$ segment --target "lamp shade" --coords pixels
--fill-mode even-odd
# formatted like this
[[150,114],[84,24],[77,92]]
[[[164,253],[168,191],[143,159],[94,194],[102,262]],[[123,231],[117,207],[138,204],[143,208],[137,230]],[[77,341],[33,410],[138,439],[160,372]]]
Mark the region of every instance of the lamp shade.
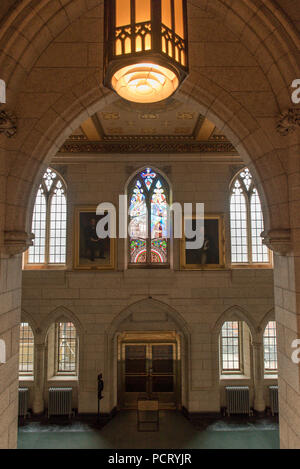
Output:
[[122,98],[139,103],[152,103],[164,100],[173,94],[187,75],[188,71],[187,29],[186,0],[105,0],[105,29],[104,52],[104,84],[118,93]]

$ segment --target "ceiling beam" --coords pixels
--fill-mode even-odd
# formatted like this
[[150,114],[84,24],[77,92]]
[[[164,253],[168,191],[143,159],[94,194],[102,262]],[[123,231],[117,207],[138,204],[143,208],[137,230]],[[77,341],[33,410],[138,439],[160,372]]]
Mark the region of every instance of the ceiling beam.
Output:
[[216,127],[213,123],[206,118],[205,118],[200,128],[196,137],[196,140],[201,141],[208,141],[212,135]]
[[81,124],[81,128],[88,140],[93,141],[100,141],[102,140],[101,135],[96,126],[93,119],[91,118],[90,118]]

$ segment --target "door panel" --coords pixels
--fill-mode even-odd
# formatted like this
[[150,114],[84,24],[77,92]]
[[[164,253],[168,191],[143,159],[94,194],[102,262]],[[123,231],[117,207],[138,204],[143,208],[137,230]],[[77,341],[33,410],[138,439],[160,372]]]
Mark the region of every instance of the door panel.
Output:
[[147,367],[146,358],[146,345],[125,345],[125,373],[133,374],[142,373],[146,373],[146,365]]
[[152,345],[152,367],[153,373],[169,373],[173,374],[174,368],[174,360],[173,351],[174,345]]
[[173,393],[174,391],[174,380],[173,376],[153,376],[152,379],[152,392],[155,393]]
[[125,392],[128,393],[135,393],[137,392],[142,393],[146,393],[147,391],[147,376],[126,376],[125,379]]

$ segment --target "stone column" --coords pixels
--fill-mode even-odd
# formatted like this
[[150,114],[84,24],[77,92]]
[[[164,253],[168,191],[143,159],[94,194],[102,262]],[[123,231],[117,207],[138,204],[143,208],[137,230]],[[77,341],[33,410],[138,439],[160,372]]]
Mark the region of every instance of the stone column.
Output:
[[264,412],[266,407],[264,396],[264,374],[263,351],[263,343],[258,341],[252,342],[253,358],[253,371],[254,393],[254,410],[258,412]]
[[35,346],[34,364],[35,362],[34,371],[34,388],[33,411],[34,414],[39,414],[43,413],[44,409],[44,394],[45,360],[45,348],[46,348],[44,343],[36,343]]
[[[275,307],[277,327],[278,347],[279,409],[280,435],[280,444],[282,449],[300,449],[300,363],[292,359],[293,353],[297,349],[293,348],[294,341],[300,338],[300,256],[299,230],[276,230],[265,234],[264,243],[274,251],[274,273]],[[300,203],[296,207],[299,214]],[[300,177],[295,180],[299,185]],[[298,223],[299,217],[292,222]],[[291,238],[294,241],[292,245]]]
[[19,376],[18,372],[19,358],[19,340],[20,334],[19,330],[21,311],[21,289],[22,271],[21,267],[22,259],[21,255],[28,247],[30,243],[31,237],[22,232],[5,232],[1,231],[1,224],[4,218],[4,213],[0,210],[1,214],[0,227],[0,338],[5,344],[5,359],[0,365],[0,449],[15,449],[17,446],[18,422],[18,396]]

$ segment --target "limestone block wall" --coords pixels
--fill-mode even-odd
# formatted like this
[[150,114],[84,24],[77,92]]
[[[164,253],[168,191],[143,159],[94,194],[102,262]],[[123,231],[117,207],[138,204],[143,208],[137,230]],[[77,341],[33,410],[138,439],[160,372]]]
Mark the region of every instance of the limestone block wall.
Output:
[[[220,390],[227,384],[237,383],[236,379],[219,381],[218,360],[218,343],[215,338],[216,323],[233,317],[245,320],[259,333],[260,323],[273,307],[273,285],[272,270],[237,270],[222,272],[198,272],[142,271],[130,270],[122,272],[23,271],[23,293],[22,308],[33,317],[42,334],[45,334],[49,325],[60,317],[68,317],[80,326],[80,350],[79,381],[72,384],[76,393],[79,389],[79,412],[96,412],[96,394],[97,374],[102,371],[105,378],[105,397],[102,403],[103,411],[110,412],[117,402],[116,393],[116,381],[111,363],[114,353],[113,336],[109,336],[113,323],[121,325],[120,315],[126,310],[132,315],[126,325],[127,330],[138,330],[149,331],[177,329],[180,334],[187,335],[188,343],[185,353],[188,379],[185,405],[190,412],[210,412],[219,411],[224,399],[220,397]],[[186,326],[186,332],[178,323],[174,325],[173,312],[164,320],[154,315],[166,309],[176,312]],[[248,378],[241,377],[240,382],[249,384],[253,396],[254,391],[253,370]],[[53,379],[45,378],[44,399],[47,400],[46,388],[53,384]],[[66,384],[55,377],[55,384]],[[265,387],[272,383],[265,379]]]
[[[274,318],[273,270],[268,268],[232,269],[230,265],[229,194],[230,181],[242,166],[224,159],[224,164],[216,164],[185,157],[174,158],[170,155],[151,155],[151,161],[147,155],[138,155],[124,159],[123,155],[97,156],[99,163],[94,156],[87,164],[81,156],[79,162],[55,166],[66,180],[68,201],[67,265],[65,270],[23,270],[22,307],[25,317],[33,319],[38,333],[38,342],[46,344],[47,332],[52,323],[62,317],[70,318],[79,328],[80,346],[79,380],[72,383],[80,412],[95,412],[97,408],[96,389],[98,372],[103,372],[105,381],[105,397],[102,402],[102,411],[109,412],[117,405],[116,340],[118,332],[126,330],[154,331],[163,330],[176,330],[182,337],[184,359],[182,363],[182,403],[191,412],[216,412],[224,403],[224,388],[229,382],[238,382],[229,377],[220,381],[219,372],[219,334],[222,323],[233,318],[247,322],[253,341],[262,343],[262,324],[267,316]],[[82,271],[73,269],[74,207],[96,206],[101,202],[113,202],[117,208],[119,195],[126,193],[126,184],[137,170],[146,166],[161,171],[170,183],[172,202],[203,202],[207,214],[225,214],[225,243],[226,265],[225,270],[195,271],[180,271],[180,243],[175,239],[171,249],[171,269],[142,269],[127,268],[125,253],[127,249],[124,240],[117,240],[116,267],[114,271]],[[253,369],[255,365],[249,351],[245,359],[248,375],[239,378],[250,386],[253,403],[256,389]],[[59,379],[50,376],[47,368],[44,372],[43,401],[47,403],[47,388]],[[266,379],[264,389],[270,383]]]
[[[280,410],[282,416],[280,421],[281,429],[281,448],[299,449],[299,443],[300,427],[299,422],[299,395],[300,389],[299,364],[292,361],[292,354],[297,350],[291,346],[294,340],[299,340],[299,333],[296,332],[299,325],[298,287],[299,283],[298,276],[294,274],[297,270],[297,259],[290,256],[285,257],[281,256],[276,256],[275,263],[276,269],[275,280],[275,292],[276,310],[278,321],[278,336],[279,334],[278,352],[279,368],[285,370],[285,374],[279,374]],[[299,357],[299,352],[295,358]]]

